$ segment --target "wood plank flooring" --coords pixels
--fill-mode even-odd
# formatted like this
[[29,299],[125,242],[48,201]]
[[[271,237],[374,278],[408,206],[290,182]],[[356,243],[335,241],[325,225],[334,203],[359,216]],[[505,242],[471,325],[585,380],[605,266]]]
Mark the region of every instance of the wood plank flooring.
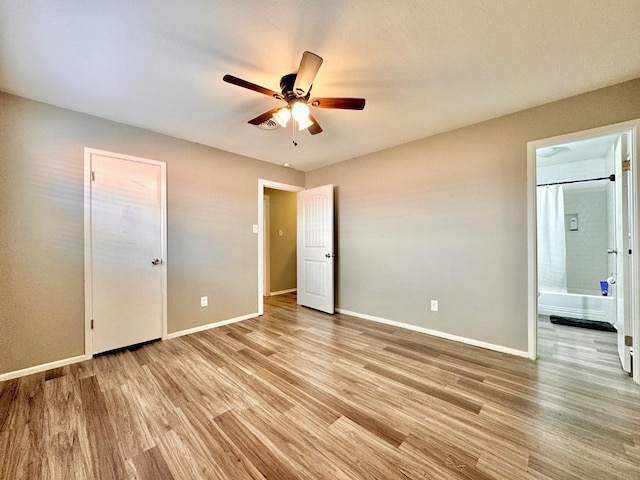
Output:
[[294,293],[266,299],[264,317],[98,357],[83,363],[0,383],[0,479],[405,479],[640,479],[640,389],[620,370],[615,355],[615,337],[540,322],[540,360],[535,362],[342,315],[328,316],[296,305]]

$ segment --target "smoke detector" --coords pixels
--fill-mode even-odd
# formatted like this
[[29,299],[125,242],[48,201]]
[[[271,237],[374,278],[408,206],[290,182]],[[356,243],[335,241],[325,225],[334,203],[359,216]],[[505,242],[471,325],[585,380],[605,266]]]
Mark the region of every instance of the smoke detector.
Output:
[[278,126],[277,122],[272,118],[271,118],[256,126],[259,128],[265,130],[273,130],[277,128]]

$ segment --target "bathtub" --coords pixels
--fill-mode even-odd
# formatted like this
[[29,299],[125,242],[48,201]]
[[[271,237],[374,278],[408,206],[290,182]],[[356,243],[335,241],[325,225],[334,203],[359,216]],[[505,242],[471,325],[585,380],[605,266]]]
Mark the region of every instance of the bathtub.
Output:
[[545,315],[555,315],[567,317],[608,322],[615,325],[616,321],[616,309],[615,298],[610,296],[599,296],[566,293],[548,292],[540,291],[538,298],[538,313]]

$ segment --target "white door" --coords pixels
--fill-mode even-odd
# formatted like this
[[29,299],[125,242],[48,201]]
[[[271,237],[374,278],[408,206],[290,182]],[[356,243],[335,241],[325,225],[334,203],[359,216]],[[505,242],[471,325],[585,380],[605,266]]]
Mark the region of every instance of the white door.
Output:
[[95,354],[159,338],[163,332],[163,282],[164,212],[164,195],[162,189],[165,171],[163,163],[106,154],[92,154],[90,162],[91,173],[90,194],[91,317],[93,322],[91,353]]
[[[631,263],[630,252],[631,237],[629,217],[630,212],[629,205],[629,169],[623,165],[631,165],[628,150],[627,135],[621,135],[616,146],[614,159],[615,163],[616,187],[616,244],[615,249],[617,278],[616,293],[616,325],[618,341],[618,351],[623,369],[627,372],[631,372],[631,345],[626,345],[625,337],[631,336],[631,317],[630,312],[631,288],[630,281]],[[628,159],[629,163],[625,163]]]
[[335,259],[334,244],[334,207],[333,184],[302,191],[298,193],[297,214],[298,218],[297,297],[298,304],[332,314],[334,313],[334,263]]

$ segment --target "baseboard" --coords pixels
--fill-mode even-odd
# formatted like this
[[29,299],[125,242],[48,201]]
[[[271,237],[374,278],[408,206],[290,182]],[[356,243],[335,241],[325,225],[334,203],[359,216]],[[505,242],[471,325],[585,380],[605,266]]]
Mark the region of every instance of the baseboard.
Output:
[[437,337],[446,339],[469,345],[487,349],[516,356],[529,358],[529,352],[523,351],[502,346],[442,332],[412,325],[396,321],[341,309],[336,309],[337,312],[347,315],[392,326],[414,331]]
[[239,317],[233,318],[196,327],[176,332],[170,333],[166,335],[165,339],[171,339],[180,337],[186,335],[199,332],[226,325],[258,317],[260,315],[257,313],[254,313]]
[[37,373],[40,373],[52,369],[57,368],[91,359],[91,356],[82,355],[80,356],[73,357],[66,359],[60,360],[23,369],[2,374],[0,374],[0,381],[5,381]]
[[295,292],[298,290],[295,288],[292,289],[282,290],[274,292],[270,292],[269,295],[269,296],[273,296],[285,294]]
[[[528,358],[529,356],[528,352],[510,348],[450,334],[379,317],[369,315],[338,308],[337,312],[359,318],[426,334],[462,343],[516,356]],[[25,369],[0,374],[0,381],[4,381],[45,371],[52,369],[57,368],[91,359],[91,356],[82,355],[79,356],[30,367]],[[233,318],[167,334],[165,339],[171,339],[198,332],[258,317],[258,313],[253,313],[247,315]]]
[[[94,357],[83,355],[35,366],[20,370],[0,374],[0,381],[4,381],[41,372],[52,369],[62,367],[67,365],[84,361]],[[221,326],[246,320],[257,317],[259,315],[255,313],[196,327],[168,334],[162,340],[166,340],[202,331]]]

